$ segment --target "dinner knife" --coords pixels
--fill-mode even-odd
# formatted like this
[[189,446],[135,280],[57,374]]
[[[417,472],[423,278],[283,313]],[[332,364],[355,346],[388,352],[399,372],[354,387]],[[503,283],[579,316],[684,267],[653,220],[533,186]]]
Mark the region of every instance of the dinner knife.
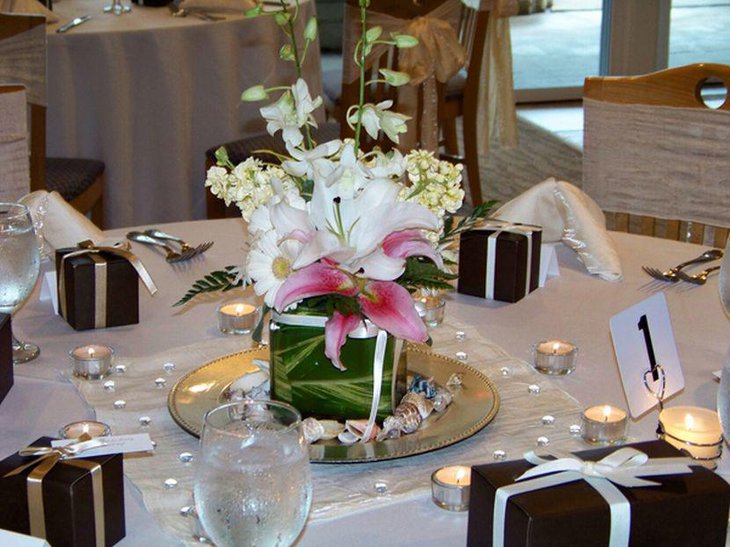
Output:
[[77,17],[65,24],[60,27],[55,31],[58,33],[63,33],[91,19],[91,15],[85,15],[83,16]]

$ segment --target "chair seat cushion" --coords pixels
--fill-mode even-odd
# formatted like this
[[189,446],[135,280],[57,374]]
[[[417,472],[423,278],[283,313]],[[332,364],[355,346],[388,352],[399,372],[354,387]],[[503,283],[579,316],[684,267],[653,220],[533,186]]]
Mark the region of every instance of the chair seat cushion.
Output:
[[[255,150],[271,150],[280,154],[288,154],[279,132],[274,136],[264,133],[249,137],[221,145],[227,150],[230,161],[235,165],[252,156]],[[339,138],[339,124],[335,122],[327,122],[329,123],[320,124],[318,128],[313,129],[312,136],[316,142],[322,143]],[[217,146],[206,150],[206,156],[207,162],[215,164],[215,151],[221,146]],[[267,155],[267,160],[270,160],[273,156]]]
[[104,171],[106,165],[101,161],[88,159],[46,158],[46,187],[48,191],[57,191],[66,201],[70,202],[87,190]]

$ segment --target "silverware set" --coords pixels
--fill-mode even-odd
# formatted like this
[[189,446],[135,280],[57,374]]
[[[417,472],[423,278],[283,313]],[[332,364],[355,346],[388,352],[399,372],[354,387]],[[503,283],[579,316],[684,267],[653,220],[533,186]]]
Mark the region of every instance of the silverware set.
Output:
[[683,270],[688,266],[710,262],[717,260],[723,257],[723,251],[718,249],[712,249],[702,253],[701,255],[693,259],[681,263],[668,270],[664,271],[652,267],[642,266],[643,271],[655,280],[672,283],[683,281],[699,285],[705,284],[710,274],[720,269],[720,266],[713,266],[693,275],[688,274]]
[[[164,250],[166,254],[166,261],[169,263],[177,263],[189,260],[204,253],[215,243],[211,241],[205,242],[194,246],[189,244],[178,237],[166,233],[157,229],[150,229],[143,232],[137,231],[130,231],[126,236],[129,240],[149,245],[158,247]],[[178,250],[172,243],[177,244],[179,248]]]

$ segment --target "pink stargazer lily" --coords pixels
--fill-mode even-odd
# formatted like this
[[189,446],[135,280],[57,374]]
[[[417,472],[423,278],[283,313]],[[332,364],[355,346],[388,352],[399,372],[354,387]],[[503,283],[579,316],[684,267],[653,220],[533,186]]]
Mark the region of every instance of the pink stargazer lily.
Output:
[[303,299],[328,294],[341,294],[347,296],[354,296],[358,290],[352,279],[346,274],[327,262],[317,262],[299,270],[290,275],[278,290],[274,304],[276,310],[281,311],[291,304]]
[[395,336],[414,342],[425,342],[428,337],[425,325],[416,310],[410,293],[404,288],[395,282],[389,281],[371,281],[366,284],[364,291],[358,295],[358,300],[365,315],[377,326]]
[[351,314],[344,316],[337,311],[335,311],[332,317],[328,319],[325,325],[325,354],[332,362],[335,367],[343,372],[347,368],[342,364],[340,353],[348,335],[357,328],[361,320],[357,315]]
[[438,268],[443,268],[443,261],[441,257],[435,250],[430,241],[423,237],[422,233],[418,230],[401,230],[403,231],[393,232],[384,239],[382,246],[385,255],[390,257],[403,259],[412,256],[423,256],[433,261]]

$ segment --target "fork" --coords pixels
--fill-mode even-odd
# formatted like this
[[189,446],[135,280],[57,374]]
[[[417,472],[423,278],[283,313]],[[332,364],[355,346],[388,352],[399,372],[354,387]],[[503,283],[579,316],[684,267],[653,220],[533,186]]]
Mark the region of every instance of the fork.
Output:
[[166,253],[166,261],[169,263],[175,263],[185,261],[191,259],[196,253],[194,249],[184,251],[180,253],[176,251],[169,245],[163,241],[150,236],[142,232],[136,231],[130,231],[126,237],[130,240],[162,248]]
[[713,272],[719,270],[722,266],[713,266],[702,271],[695,275],[690,275],[682,271],[677,272],[677,277],[682,280],[691,283],[699,285],[704,285],[707,281],[708,276]]
[[196,255],[202,254],[210,248],[215,243],[212,241],[205,242],[196,246],[193,246],[187,243],[180,238],[166,233],[158,229],[153,229],[145,230],[144,234],[160,240],[167,240],[175,242],[179,244],[183,252],[190,251],[194,251]]
[[668,270],[663,272],[656,268],[644,266],[641,267],[643,271],[653,278],[662,281],[671,282],[675,282],[679,280],[677,274],[684,268],[690,265],[707,262],[719,259],[723,257],[723,251],[718,249],[712,249],[704,252],[698,257],[680,264]]

